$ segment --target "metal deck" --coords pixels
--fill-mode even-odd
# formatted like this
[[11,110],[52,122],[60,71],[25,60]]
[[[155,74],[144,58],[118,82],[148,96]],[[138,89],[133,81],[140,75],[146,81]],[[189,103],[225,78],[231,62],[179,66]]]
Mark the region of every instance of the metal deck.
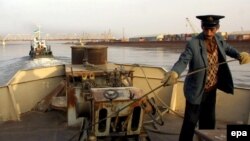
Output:
[[173,114],[166,113],[163,117],[164,124],[163,126],[156,124],[150,123],[144,124],[144,128],[146,131],[150,140],[151,141],[178,141],[179,137],[179,135],[182,124],[183,119],[180,117]]
[[[0,140],[3,141],[68,141],[75,135],[79,132],[80,128],[76,128],[68,127],[67,125],[66,112],[60,111],[56,111],[52,110],[44,113],[43,112],[31,111],[26,113],[21,116],[21,121],[11,121],[0,123]],[[77,136],[74,140],[73,141],[77,140]]]
[[[3,141],[67,141],[71,140],[74,141],[78,140],[78,135],[80,128],[78,127],[68,127],[67,125],[66,112],[56,110],[52,110],[47,112],[43,112],[31,111],[26,113],[21,116],[21,121],[12,121],[4,122],[0,123],[0,140]],[[144,124],[145,129],[147,134],[151,141],[159,141],[163,140],[170,141],[177,141],[178,139],[180,129],[182,122],[181,118],[171,114],[165,114],[164,119],[164,125],[162,126],[151,123]]]
[[[67,123],[67,119],[66,112],[57,110],[51,110],[47,112],[43,112],[31,111],[26,113],[21,116],[21,121],[14,121],[0,122],[0,140],[3,141],[77,141],[79,136],[80,127],[68,127]],[[177,115],[166,113],[163,117],[164,124],[163,126],[155,124],[151,122],[144,123],[143,128],[144,126],[145,137],[142,141],[178,141],[180,131],[182,124],[183,119]],[[134,139],[130,139],[125,137],[121,139],[112,137],[111,138],[107,138],[104,140],[113,141],[135,141]],[[219,126],[225,128],[225,124],[221,125],[219,122]],[[147,121],[151,120],[150,118],[146,117]],[[197,141],[197,137],[194,137],[194,140]],[[214,132],[217,130],[211,130]],[[215,137],[212,134],[211,137]]]

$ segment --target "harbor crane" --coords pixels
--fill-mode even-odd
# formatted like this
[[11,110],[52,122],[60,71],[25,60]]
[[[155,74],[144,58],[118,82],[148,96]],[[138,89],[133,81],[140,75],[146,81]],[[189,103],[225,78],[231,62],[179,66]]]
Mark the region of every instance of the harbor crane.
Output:
[[190,18],[186,18],[186,20],[191,28],[193,33],[196,34],[198,34],[197,30],[195,29],[193,25],[189,19]]

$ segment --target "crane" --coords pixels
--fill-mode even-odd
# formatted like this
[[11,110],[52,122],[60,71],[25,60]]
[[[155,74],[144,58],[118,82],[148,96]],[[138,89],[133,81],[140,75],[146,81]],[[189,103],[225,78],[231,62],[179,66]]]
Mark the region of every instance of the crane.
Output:
[[197,30],[195,29],[193,25],[190,21],[189,18],[186,18],[186,20],[191,28],[193,33],[196,34],[198,34]]

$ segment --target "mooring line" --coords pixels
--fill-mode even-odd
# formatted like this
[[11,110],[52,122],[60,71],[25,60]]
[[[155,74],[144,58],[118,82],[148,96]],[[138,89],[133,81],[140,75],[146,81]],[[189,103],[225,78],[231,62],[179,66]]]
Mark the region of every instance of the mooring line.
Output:
[[[104,121],[109,118],[110,118],[115,115],[117,115],[122,111],[133,104],[144,98],[153,92],[157,90],[163,86],[172,86],[170,85],[165,85],[163,84],[165,83],[161,84],[156,87],[150,91],[145,94],[141,97],[128,104],[117,111],[109,115],[105,118],[98,120],[100,121],[95,122],[92,124],[91,124],[86,128],[82,130],[81,130],[70,138],[69,141],[71,141],[74,137],[75,139],[75,136],[95,125],[100,123],[100,122]],[[210,67],[205,67],[200,69],[199,69],[188,73],[184,75],[182,75],[177,79],[181,78],[191,75],[192,75],[199,72],[203,71],[209,68]],[[217,66],[231,62],[236,61],[238,60],[235,59],[230,60],[226,61],[216,64]]]

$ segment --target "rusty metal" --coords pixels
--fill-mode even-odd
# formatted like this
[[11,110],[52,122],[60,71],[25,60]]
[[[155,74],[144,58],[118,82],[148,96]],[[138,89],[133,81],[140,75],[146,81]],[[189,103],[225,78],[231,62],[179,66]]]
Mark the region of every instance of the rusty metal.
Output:
[[96,65],[102,65],[107,63],[107,48],[109,47],[105,46],[85,46],[85,47],[87,51],[87,59],[88,63]]
[[84,61],[86,61],[86,57],[85,54],[86,50],[85,50],[84,46],[71,46],[71,58],[72,56],[71,61],[71,63],[74,64],[83,64]]
[[71,87],[71,86],[67,88],[67,103],[68,107],[75,107],[76,103],[76,99],[77,100],[75,96],[75,91],[74,87]]
[[[141,130],[142,123],[144,115],[144,111],[140,106],[140,101],[137,102],[127,107],[122,111],[118,112],[121,109],[132,102],[133,101],[139,99],[144,95],[143,90],[138,88],[132,87],[119,87],[115,88],[110,87],[108,88],[92,88],[91,91],[91,95],[93,96],[92,107],[91,107],[93,112],[92,123],[96,123],[99,122],[99,124],[94,124],[92,132],[93,132],[95,136],[105,136],[116,135],[114,136],[123,135],[136,135],[140,134]],[[118,92],[118,96],[113,98],[114,99],[107,98],[107,96],[105,96],[106,91],[116,91],[117,94]]]
[[[68,124],[70,125],[74,125],[82,118],[87,118],[89,121],[88,127],[85,128],[81,131],[85,131],[88,133],[88,137],[92,136],[97,138],[102,137],[130,135],[132,136],[141,134],[141,129],[145,110],[141,108],[141,103],[144,103],[145,106],[150,104],[145,104],[145,100],[141,98],[144,94],[143,90],[138,88],[132,87],[133,75],[133,71],[122,68],[113,67],[103,67],[103,69],[97,69],[91,68],[86,65],[71,65],[66,68],[67,84]],[[95,63],[96,66],[96,60],[91,60],[91,57],[99,57],[98,53],[99,51],[103,52],[107,48],[85,47],[88,52],[88,63]],[[107,65],[105,60],[104,62],[98,62],[98,64],[105,63],[103,66]],[[90,51],[94,51],[92,55],[90,55]]]

